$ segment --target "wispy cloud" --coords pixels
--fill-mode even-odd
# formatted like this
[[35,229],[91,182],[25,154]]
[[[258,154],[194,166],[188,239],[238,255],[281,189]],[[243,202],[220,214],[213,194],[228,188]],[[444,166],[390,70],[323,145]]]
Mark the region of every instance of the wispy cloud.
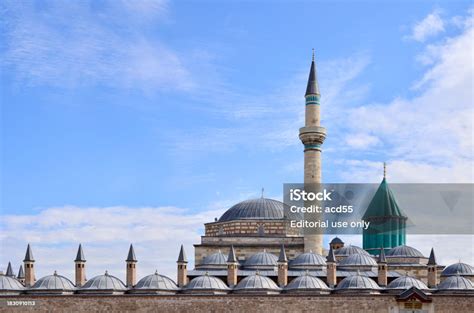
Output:
[[[474,116],[472,105],[474,97],[472,87],[474,76],[474,68],[472,64],[472,58],[474,30],[471,23],[465,22],[466,26],[456,35],[446,38],[436,45],[428,45],[424,53],[424,59],[430,58],[430,62],[424,62],[428,67],[420,79],[414,83],[415,96],[408,98],[397,98],[387,103],[381,103],[360,106],[347,111],[347,122],[348,127],[344,130],[346,134],[358,134],[363,137],[371,138],[368,142],[376,142],[381,144],[373,146],[368,145],[364,152],[378,155],[378,159],[388,160],[392,179],[401,182],[472,182],[474,178],[471,170],[474,165],[473,128],[472,116]],[[343,175],[345,179],[356,178],[369,178],[381,172],[381,162],[378,163],[378,171],[374,172],[374,158],[368,159],[347,156],[343,162],[349,168]],[[353,164],[350,160],[357,160],[357,164]],[[470,15],[464,19],[471,19]]]
[[411,35],[408,37],[419,42],[423,42],[429,38],[437,35],[445,31],[445,23],[440,14],[441,13],[439,10],[435,10],[429,14],[422,20],[418,22],[413,26]]
[[137,89],[147,91],[157,89],[188,90],[194,87],[192,75],[185,67],[179,53],[159,40],[152,40],[136,30],[145,29],[148,25],[162,21],[166,12],[166,1],[159,0],[139,1],[140,2],[123,0],[96,2],[47,1],[38,6],[32,2],[2,1],[2,12],[6,43],[5,48],[2,52],[2,67],[10,69],[18,81],[24,84],[74,88],[82,86],[101,86]]

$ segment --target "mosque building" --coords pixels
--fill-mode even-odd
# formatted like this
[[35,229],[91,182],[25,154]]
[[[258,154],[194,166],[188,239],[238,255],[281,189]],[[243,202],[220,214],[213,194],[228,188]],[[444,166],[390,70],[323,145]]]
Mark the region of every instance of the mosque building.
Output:
[[[86,279],[87,262],[83,248],[80,244],[74,262],[75,274],[74,281],[57,273],[37,279],[35,275],[36,261],[33,256],[33,248],[28,244],[23,264],[15,276],[10,262],[5,272],[0,275],[0,299],[14,296],[16,300],[40,298],[47,303],[53,305],[59,296],[97,301],[97,296],[113,296],[114,301],[132,301],[138,310],[140,301],[154,301],[157,306],[162,298],[137,297],[145,295],[166,297],[168,304],[178,305],[183,297],[207,295],[235,300],[259,298],[262,304],[274,299],[301,296],[300,301],[314,301],[311,305],[332,305],[346,301],[359,301],[363,307],[386,305],[390,307],[391,312],[436,312],[449,312],[453,307],[442,307],[447,304],[461,306],[454,311],[463,312],[474,311],[474,266],[460,262],[447,266],[438,264],[434,249],[428,257],[415,248],[407,245],[405,230],[407,216],[399,206],[388,184],[384,170],[383,178],[366,211],[363,218],[373,222],[372,227],[363,232],[363,247],[347,244],[337,237],[331,240],[328,247],[323,247],[323,233],[304,234],[289,225],[289,218],[283,202],[262,197],[243,201],[234,205],[213,221],[205,224],[205,231],[200,243],[194,245],[194,267],[190,266],[183,246],[179,249],[176,280],[156,272],[141,278],[137,277],[138,259],[131,244],[125,261],[126,277],[125,283],[108,272]],[[310,184],[321,183],[322,147],[327,132],[320,124],[321,98],[313,54],[305,97],[305,125],[301,128],[299,137],[304,146],[304,182]],[[189,302],[197,309],[206,298]],[[272,305],[285,306],[283,302]],[[234,293],[243,297],[231,297]]]

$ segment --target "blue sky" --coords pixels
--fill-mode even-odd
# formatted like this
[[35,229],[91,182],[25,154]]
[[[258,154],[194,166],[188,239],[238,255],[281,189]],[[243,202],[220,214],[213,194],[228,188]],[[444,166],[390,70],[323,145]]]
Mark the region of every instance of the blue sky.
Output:
[[[304,91],[311,58],[311,49],[315,47],[322,100],[322,124],[329,130],[323,153],[323,179],[328,182],[379,182],[382,174],[382,162],[388,161],[388,179],[394,182],[472,182],[472,53],[472,11],[470,1],[374,2],[330,1],[228,1],[123,1],[6,1],[2,2],[1,71],[1,214],[4,218],[1,235],[3,250],[21,259],[26,241],[32,241],[40,255],[52,250],[73,255],[79,241],[89,243],[100,265],[111,263],[98,252],[114,244],[122,246],[124,255],[129,241],[138,241],[138,252],[149,243],[138,240],[132,224],[119,241],[90,235],[84,228],[97,229],[96,220],[82,221],[82,217],[96,214],[107,221],[117,215],[128,216],[166,215],[167,210],[181,212],[170,233],[188,222],[193,235],[176,235],[168,247],[196,243],[204,221],[209,221],[237,201],[259,196],[262,186],[269,197],[280,197],[283,183],[302,181],[303,150],[298,138],[298,128],[303,126]],[[31,229],[15,239],[13,234],[17,229]],[[157,240],[170,241],[165,229]],[[63,241],[47,242],[68,232]],[[0,260],[3,265],[9,257],[2,253]],[[171,260],[177,252],[171,251],[165,258]],[[120,231],[109,225],[112,235]],[[76,213],[77,223],[68,221]],[[51,233],[52,228],[65,232]],[[150,228],[166,226],[152,224]]]

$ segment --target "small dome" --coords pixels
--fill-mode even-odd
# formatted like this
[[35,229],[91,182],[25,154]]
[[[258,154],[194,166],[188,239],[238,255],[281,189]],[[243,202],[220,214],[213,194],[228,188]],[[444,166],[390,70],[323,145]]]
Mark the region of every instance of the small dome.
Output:
[[425,290],[429,289],[426,285],[425,283],[418,279],[408,276],[402,276],[397,278],[388,284],[387,288],[390,289],[401,289],[405,290],[411,288],[411,287],[415,287],[421,290]]
[[219,251],[204,258],[204,259],[201,264],[200,264],[196,267],[200,268],[216,268],[226,267],[227,265],[227,256],[224,254],[219,250]]
[[464,263],[459,262],[448,266],[442,271],[441,276],[445,277],[448,276],[454,276],[458,274],[460,275],[458,276],[474,276],[474,269],[471,265]]
[[399,257],[403,258],[404,257],[419,257],[424,258],[423,254],[421,252],[414,248],[409,246],[403,245],[402,246],[398,246],[391,249],[386,253],[386,257]]
[[258,220],[269,220],[284,219],[284,203],[276,200],[264,198],[260,198],[256,199],[246,200],[236,204],[226,211],[221,217],[218,221],[222,222],[234,220],[243,220],[247,219]]
[[234,292],[238,293],[241,292],[279,292],[280,289],[273,280],[268,277],[260,275],[261,274],[257,273],[256,274],[248,276],[241,280],[234,289]]
[[158,272],[154,272],[156,273],[151,275],[146,276],[139,280],[137,284],[135,285],[134,290],[141,291],[141,290],[145,291],[177,291],[178,287],[173,280],[166,276],[158,274]]
[[263,250],[265,251],[261,252],[255,254],[251,256],[245,261],[244,266],[247,269],[272,269],[277,266],[277,260],[278,260],[277,256],[276,256]]
[[460,276],[451,276],[444,279],[444,281],[439,284],[437,288],[439,291],[446,290],[468,290],[472,292],[474,292],[474,285],[470,280]]
[[104,275],[99,275],[92,278],[85,283],[79,290],[79,292],[98,292],[103,291],[108,293],[111,292],[123,292],[127,290],[126,286],[124,284],[121,280],[114,276],[110,275],[106,272]]
[[331,244],[344,244],[344,242],[338,237],[336,237],[332,239],[330,243]]
[[338,267],[341,269],[345,269],[353,267],[373,267],[377,266],[377,263],[371,256],[363,254],[352,254],[345,258],[339,262]]
[[228,292],[230,289],[222,280],[216,277],[210,276],[207,274],[195,278],[191,280],[184,290],[186,292],[190,292],[194,293],[205,292],[215,293],[216,292]]
[[27,291],[30,292],[74,292],[76,288],[72,282],[67,278],[63,276],[59,275],[55,272],[53,275],[49,275],[41,278]]
[[19,293],[23,291],[25,289],[23,285],[16,279],[12,277],[6,276],[2,274],[0,274],[0,294],[10,293],[11,292],[15,293]]
[[322,290],[329,291],[330,289],[322,280],[314,276],[310,275],[306,272],[305,274],[294,279],[284,288],[286,292],[301,291],[318,290]]
[[347,256],[355,254],[359,254],[370,255],[368,252],[361,248],[357,246],[354,246],[350,245],[348,246],[342,247],[334,251],[334,254],[337,256]]
[[299,255],[294,259],[290,262],[289,267],[292,269],[303,269],[315,267],[320,267],[326,265],[326,262],[324,257],[318,254],[316,254],[312,252],[307,252],[309,253],[304,253]]
[[366,276],[363,276],[359,274],[355,274],[357,275],[352,275],[345,278],[337,285],[336,289],[337,291],[350,290],[377,290],[381,289],[375,281]]

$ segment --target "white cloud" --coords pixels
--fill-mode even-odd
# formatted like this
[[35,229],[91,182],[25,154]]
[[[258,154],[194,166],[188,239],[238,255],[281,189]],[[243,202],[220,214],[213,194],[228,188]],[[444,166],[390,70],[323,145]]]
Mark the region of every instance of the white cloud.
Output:
[[36,261],[37,277],[49,274],[55,270],[73,278],[73,262],[78,244],[82,242],[87,262],[88,278],[102,273],[106,270],[119,277],[124,279],[125,260],[129,244],[133,242],[138,260],[138,272],[140,277],[152,273],[157,269],[161,272],[175,279],[175,266],[180,244],[184,244],[192,267],[194,250],[192,244],[199,243],[204,223],[223,213],[223,207],[195,213],[185,209],[170,207],[146,207],[140,208],[118,207],[92,207],[88,208],[68,206],[65,207],[49,208],[28,215],[3,215],[1,220],[0,235],[1,249],[0,262],[4,267],[10,260],[17,269],[23,258],[27,243],[31,243]]
[[2,14],[5,18],[4,24],[6,44],[2,54],[2,67],[12,70],[17,80],[24,84],[73,88],[90,85],[137,89],[145,91],[170,89],[191,90],[195,84],[191,74],[187,69],[178,53],[155,38],[150,38],[135,30],[145,28],[148,24],[162,20],[166,9],[166,1],[154,0],[135,2],[124,1],[107,1],[97,4],[82,2],[70,2],[52,1],[40,7],[36,6],[31,2],[19,2],[15,1],[5,2],[2,6]]
[[344,173],[345,177],[368,178],[375,176],[380,178],[381,170],[380,161],[385,160],[389,161],[389,173],[397,182],[474,182],[472,169],[474,164],[473,127],[474,112],[472,105],[474,98],[472,86],[474,79],[474,65],[472,61],[474,30],[471,23],[466,23],[469,27],[462,29],[460,33],[441,42],[427,47],[425,58],[430,58],[429,66],[421,78],[414,85],[416,95],[410,98],[397,98],[390,102],[360,106],[346,111],[347,117],[342,123],[347,123],[348,127],[344,129],[345,133],[355,133],[361,136],[376,136],[383,146],[368,146],[365,152],[371,154],[378,155],[379,163],[374,167],[374,161],[360,158],[357,166],[351,166],[349,160],[353,160],[355,156],[349,156],[341,162],[349,166],[348,171]]
[[439,10],[436,10],[431,13],[427,15],[424,19],[416,23],[413,28],[410,38],[420,42],[424,42],[425,40],[438,34],[445,31],[445,24],[442,18],[441,18]]

